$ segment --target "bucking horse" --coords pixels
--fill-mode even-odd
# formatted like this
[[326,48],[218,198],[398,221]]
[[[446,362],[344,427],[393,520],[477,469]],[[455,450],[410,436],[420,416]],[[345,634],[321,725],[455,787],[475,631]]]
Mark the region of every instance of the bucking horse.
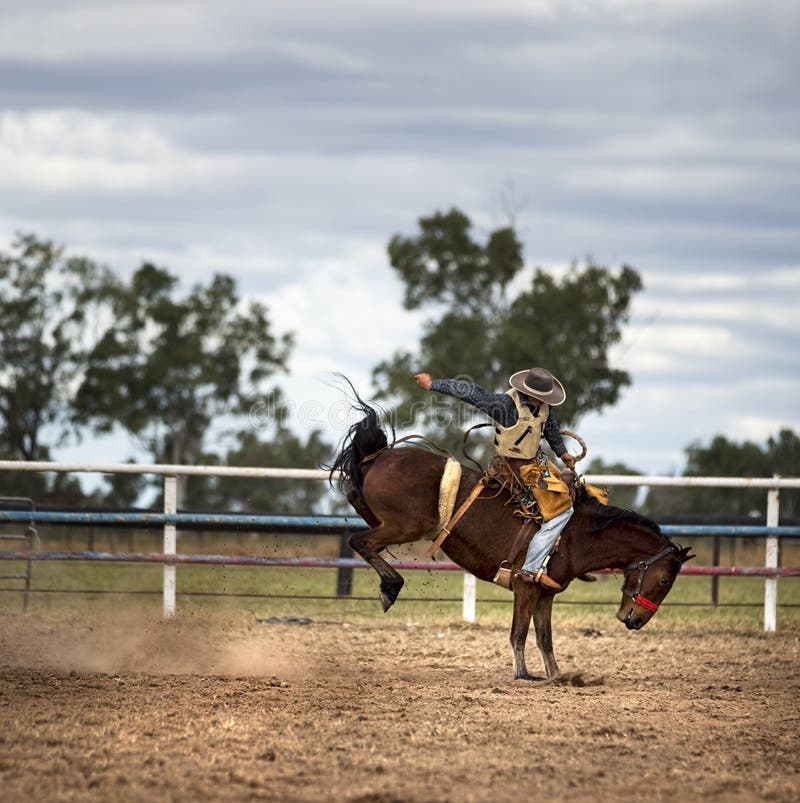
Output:
[[[385,612],[394,604],[405,581],[380,554],[386,547],[435,538],[440,531],[439,492],[446,458],[421,446],[395,446],[394,431],[390,441],[375,409],[356,395],[353,405],[364,417],[351,426],[331,467],[331,479],[337,476],[349,502],[370,528],[349,536],[350,547],[375,569],[380,577],[380,598]],[[639,630],[651,619],[673,585],[683,563],[691,558],[690,549],[671,542],[654,522],[631,510],[604,505],[580,488],[574,502],[574,512],[549,562],[548,573],[565,589],[573,579],[604,568],[623,571],[622,600],[616,616],[628,629]],[[452,528],[440,546],[447,556],[467,571],[484,581],[492,581],[512,548],[521,523],[504,493],[487,487]],[[545,680],[528,674],[524,649],[532,617],[547,680],[560,673],[553,650],[551,616],[554,592],[513,578],[525,557],[522,549],[511,570],[510,583],[515,598],[510,636],[515,679]],[[454,505],[462,505],[481,478],[481,473],[463,466]]]

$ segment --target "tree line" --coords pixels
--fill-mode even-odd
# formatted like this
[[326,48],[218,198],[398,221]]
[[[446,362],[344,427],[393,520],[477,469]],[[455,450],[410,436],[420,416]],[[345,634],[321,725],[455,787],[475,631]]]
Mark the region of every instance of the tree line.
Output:
[[[241,300],[235,279],[221,272],[187,289],[169,270],[145,261],[127,280],[85,256],[71,256],[55,243],[24,232],[0,256],[0,454],[4,459],[47,460],[63,445],[120,429],[154,462],[235,465],[306,466],[328,463],[335,447],[317,430],[299,436],[284,426],[281,414],[270,429],[255,431],[246,414],[259,401],[279,412],[284,399],[280,386],[294,343],[292,333],[276,333],[266,306]],[[444,411],[409,380],[422,369],[436,376],[464,375],[493,390],[505,387],[510,369],[542,361],[569,387],[567,402],[558,410],[561,425],[574,430],[583,415],[613,406],[632,379],[626,370],[611,365],[609,351],[622,337],[634,296],[644,288],[637,270],[625,264],[616,270],[592,262],[573,263],[560,278],[540,268],[530,275],[524,271],[523,247],[512,224],[489,232],[481,242],[466,214],[455,208],[420,219],[416,235],[394,235],[387,244],[389,263],[404,285],[404,308],[429,310],[417,349],[401,349],[373,368],[374,397],[383,404],[393,421],[406,421],[460,455],[461,432],[473,414],[451,399]],[[225,478],[193,478],[180,486],[181,506],[198,509],[311,511],[325,491],[322,483],[273,480],[255,485]],[[714,437],[707,447],[695,442],[686,447],[688,475],[766,476],[797,473],[800,438],[785,428],[762,446]],[[53,503],[130,505],[140,498],[147,479],[134,475],[112,475],[103,488],[87,496],[71,475],[2,472],[0,495],[24,495]],[[653,514],[708,512],[743,514],[764,510],[766,493],[700,489],[652,489],[643,507]],[[596,459],[584,470],[594,473],[639,473],[635,468]],[[635,490],[616,489],[615,503],[631,506]],[[796,494],[782,494],[782,513],[796,513]],[[223,434],[224,448],[214,448],[210,434]],[[485,441],[474,450],[484,461],[490,448]]]
[[[0,260],[0,453],[5,459],[50,460],[59,447],[120,428],[154,463],[294,466],[326,460],[331,448],[315,430],[303,438],[277,426],[261,435],[247,425],[247,412],[256,401],[267,402],[278,411],[283,401],[276,377],[285,372],[293,343],[291,333],[275,333],[266,306],[254,301],[242,303],[234,278],[221,272],[185,290],[170,271],[146,261],[126,280],[87,257],[66,256],[64,248],[32,234],[20,234]],[[317,485],[276,481],[253,487],[220,478],[200,478],[187,484],[184,477],[179,488],[181,506],[275,509],[312,506],[324,489]],[[138,475],[111,475],[105,488],[87,497],[73,475],[3,472],[1,495],[20,495],[56,503],[130,505],[139,498],[148,480]],[[217,432],[229,446],[220,453],[209,446],[211,432]]]

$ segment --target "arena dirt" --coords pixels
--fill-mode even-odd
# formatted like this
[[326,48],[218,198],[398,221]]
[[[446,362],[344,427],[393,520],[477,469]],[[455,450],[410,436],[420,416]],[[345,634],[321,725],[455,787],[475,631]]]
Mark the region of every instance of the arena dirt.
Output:
[[[555,646],[565,677],[550,685],[512,680],[506,627],[414,624],[377,620],[371,623],[268,623],[241,614],[183,616],[169,624],[128,615],[25,615],[0,618],[0,787],[3,801],[141,801],[248,800],[293,801],[550,801],[797,800],[800,795],[800,631],[793,629],[772,635],[671,630],[652,622],[648,631],[629,633],[612,618],[555,628]],[[529,645],[529,666],[539,669],[538,651]]]

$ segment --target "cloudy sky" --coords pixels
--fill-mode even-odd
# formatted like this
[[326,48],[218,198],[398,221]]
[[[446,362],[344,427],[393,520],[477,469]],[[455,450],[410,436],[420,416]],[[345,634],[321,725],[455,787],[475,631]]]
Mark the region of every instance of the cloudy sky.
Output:
[[[392,233],[415,234],[417,217],[456,206],[472,217],[480,237],[506,221],[503,198],[511,187],[528,266],[560,271],[572,260],[591,256],[602,265],[634,265],[646,283],[615,359],[635,380],[618,406],[579,423],[592,455],[623,462],[649,474],[681,471],[686,444],[718,435],[761,442],[785,425],[800,431],[800,91],[800,10],[795,0],[756,2],[694,0],[473,2],[270,0],[119,2],[112,0],[0,0],[0,247],[8,248],[16,230],[33,231],[128,274],[145,259],[163,264],[190,284],[220,270],[235,275],[244,295],[266,301],[279,331],[294,330],[298,339],[285,389],[296,405],[295,427],[322,425],[336,438],[331,372],[343,371],[368,395],[371,368],[398,348],[415,348],[424,315],[407,313],[384,249]],[[120,438],[108,440],[103,459],[122,460],[132,451]],[[66,459],[87,453],[74,447],[59,454]],[[469,372],[468,354],[452,373]]]

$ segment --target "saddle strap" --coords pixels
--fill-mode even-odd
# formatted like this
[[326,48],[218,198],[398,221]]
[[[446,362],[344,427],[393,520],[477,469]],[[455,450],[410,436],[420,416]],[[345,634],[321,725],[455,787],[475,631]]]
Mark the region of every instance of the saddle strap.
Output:
[[513,565],[526,542],[529,533],[536,521],[531,518],[526,518],[520,527],[512,543],[507,559],[501,563],[493,579],[493,582],[508,590],[512,590],[512,577]]
[[513,565],[521,550],[531,529],[535,523],[534,519],[529,518],[524,520],[513,541],[506,561],[509,565]]
[[453,515],[446,525],[439,532],[436,538],[426,554],[428,558],[432,558],[435,553],[440,547],[455,526],[486,486],[488,479],[483,475],[471,490],[469,495]]

